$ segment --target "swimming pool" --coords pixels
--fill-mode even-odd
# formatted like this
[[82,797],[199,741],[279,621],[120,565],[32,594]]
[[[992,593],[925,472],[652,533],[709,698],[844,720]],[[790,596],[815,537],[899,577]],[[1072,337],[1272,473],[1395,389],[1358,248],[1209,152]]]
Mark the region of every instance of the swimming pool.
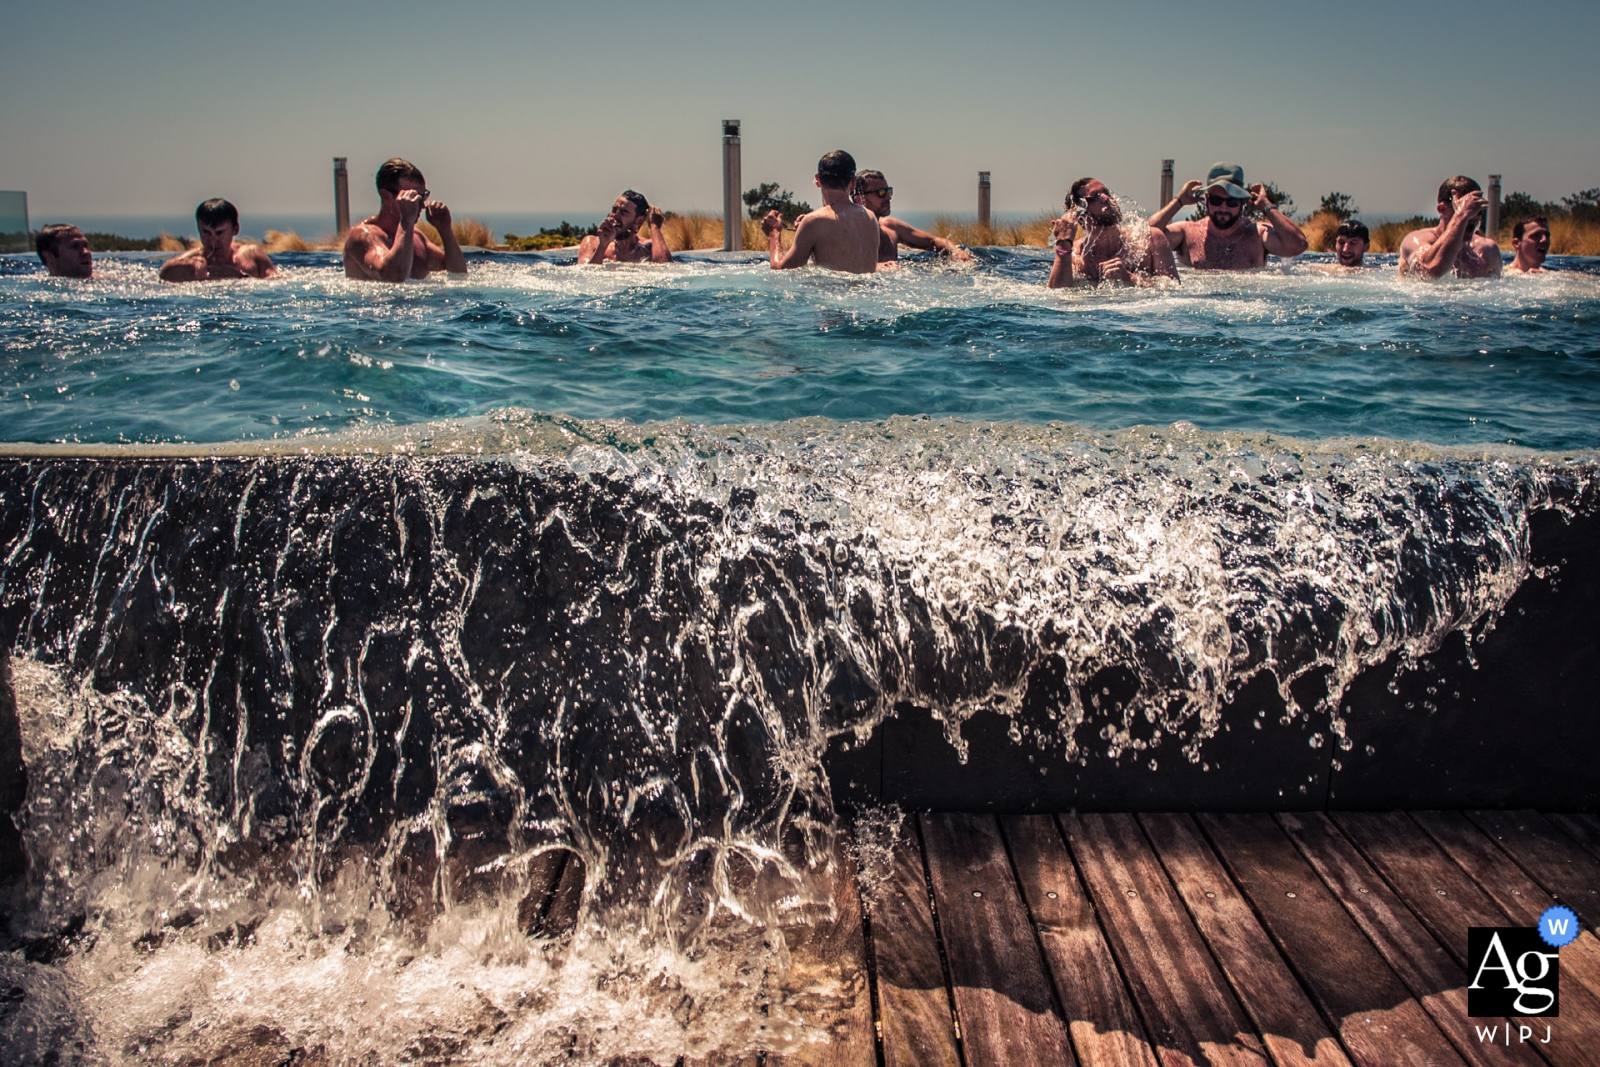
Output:
[[1425,285],[1400,282],[1390,262],[1355,276],[1326,275],[1316,258],[1252,275],[1185,275],[1181,290],[1046,292],[1049,250],[981,249],[975,270],[924,263],[865,279],[775,273],[751,255],[687,254],[675,266],[572,270],[569,256],[474,255],[468,281],[433,280],[392,289],[344,280],[332,254],[282,254],[279,280],[177,288],[156,282],[157,256],[100,256],[100,279],[88,287],[45,279],[25,257],[6,257],[0,281],[0,413],[9,442],[205,442],[287,440],[459,418],[511,407],[584,419],[685,420],[698,424],[753,424],[816,416],[853,421],[919,414],[1112,428],[1186,421],[1209,430],[1253,430],[1306,438],[1373,436],[1446,445],[1513,444],[1547,451],[1600,445],[1600,261],[1552,259],[1558,269],[1539,277]]

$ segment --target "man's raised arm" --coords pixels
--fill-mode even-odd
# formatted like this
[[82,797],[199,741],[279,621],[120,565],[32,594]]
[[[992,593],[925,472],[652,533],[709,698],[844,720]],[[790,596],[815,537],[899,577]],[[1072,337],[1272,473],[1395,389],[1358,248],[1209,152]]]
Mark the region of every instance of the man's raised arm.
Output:
[[1487,203],[1479,192],[1473,191],[1460,198],[1450,218],[1432,239],[1421,236],[1427,231],[1415,231],[1403,241],[1399,263],[1400,273],[1420,275],[1431,280],[1441,278],[1454,267],[1463,247],[1470,239],[1470,235],[1481,211]]
[[805,266],[809,261],[813,248],[814,239],[809,231],[814,221],[808,216],[800,219],[796,228],[794,242],[787,254],[781,252],[782,215],[774,209],[762,218],[762,225],[768,240],[770,265],[774,270],[793,269]]
[[1074,239],[1077,228],[1077,220],[1065,215],[1053,222],[1052,231],[1054,242],[1054,261],[1047,282],[1047,288],[1053,289],[1073,287],[1075,283],[1072,264]]
[[1149,218],[1148,223],[1153,230],[1160,230],[1165,233],[1173,250],[1181,248],[1187,235],[1182,225],[1172,226],[1172,220],[1184,206],[1191,206],[1198,203],[1203,184],[1198,180],[1190,180],[1184,184],[1176,197]]
[[650,233],[650,254],[652,263],[663,264],[672,262],[672,257],[662,230],[665,219],[664,213],[652,205],[649,209],[647,221]]
[[1272,203],[1264,185],[1256,184],[1250,188],[1254,205],[1262,214],[1264,221],[1262,228],[1265,248],[1268,253],[1284,258],[1291,258],[1305,252],[1308,247],[1308,242],[1303,232],[1293,221]]
[[451,274],[466,274],[468,270],[464,255],[453,229],[453,220],[449,208],[441,202],[431,201],[426,204],[427,218],[440,235],[442,247],[428,243],[430,261],[428,265],[431,270],[443,269]]

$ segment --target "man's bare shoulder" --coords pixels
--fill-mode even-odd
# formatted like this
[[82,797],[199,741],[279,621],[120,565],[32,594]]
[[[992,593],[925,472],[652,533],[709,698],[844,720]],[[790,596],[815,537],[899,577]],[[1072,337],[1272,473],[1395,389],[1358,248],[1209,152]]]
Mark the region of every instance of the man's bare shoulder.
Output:
[[345,245],[346,249],[363,247],[386,236],[381,229],[375,223],[373,219],[367,219],[352,225],[346,234]]
[[235,264],[242,270],[263,275],[276,269],[269,254],[259,245],[250,244],[240,247],[235,253]]
[[1401,243],[1401,250],[1405,252],[1406,248],[1417,249],[1432,243],[1437,239],[1438,234],[1437,227],[1428,227],[1414,230],[1407,234]]

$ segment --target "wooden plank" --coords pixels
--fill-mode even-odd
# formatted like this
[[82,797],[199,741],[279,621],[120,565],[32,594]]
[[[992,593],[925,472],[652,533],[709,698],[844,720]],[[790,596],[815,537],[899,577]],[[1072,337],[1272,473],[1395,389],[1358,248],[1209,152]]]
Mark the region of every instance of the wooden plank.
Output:
[[1574,911],[1591,932],[1600,921],[1600,862],[1535,811],[1468,811],[1466,816],[1490,837],[1559,902]]
[[1164,1067],[1263,1067],[1268,1061],[1262,1045],[1172,888],[1132,815],[1063,815],[1058,818],[1091,899]]
[[[1352,1058],[1364,1067],[1393,1062],[1431,1062],[1416,1051],[1435,1052],[1446,1044],[1423,1014],[1406,993],[1331,897],[1325,900],[1302,884],[1317,880],[1268,816],[1239,817],[1206,827],[1220,833],[1215,853],[1189,815],[1144,815],[1139,818],[1179,894],[1265,1042],[1268,1052],[1279,1065],[1306,1063],[1347,1064]],[[1324,1015],[1319,1014],[1267,933],[1269,928],[1301,972]],[[1351,1054],[1349,1059],[1323,1020],[1323,1015],[1339,1027]],[[1377,998],[1361,998],[1353,987],[1375,990]],[[1293,900],[1282,902],[1285,887],[1300,891]],[[1366,956],[1347,943],[1354,941],[1367,950]]]
[[585,865],[575,852],[567,852],[565,861],[542,914],[530,930],[532,936],[551,939],[564,939],[573,934],[580,916],[586,872]]
[[528,873],[524,881],[527,891],[519,903],[517,914],[518,926],[526,936],[537,936],[541,931],[552,900],[552,894],[557,885],[570,853],[562,849],[553,849],[538,854],[529,861]]
[[1019,882],[1059,996],[1075,1052],[1083,1067],[1157,1067],[1157,1060],[1095,916],[1094,909],[1080,883],[1059,829],[1049,815],[1002,817],[1001,822]]
[[1600,819],[1588,814],[1546,813],[1545,817],[1595,857],[1600,857]]
[[[1427,931],[1348,840],[1338,832],[1325,814],[1280,814],[1276,819],[1304,857],[1464,1059],[1475,1067],[1540,1067],[1544,1061],[1525,1043],[1505,1045],[1479,1040],[1475,1026],[1505,1026],[1506,1019],[1472,1019],[1467,1015],[1466,976],[1463,969]],[[1592,1058],[1570,1061],[1570,1067],[1600,1067]],[[1569,1067],[1569,1062],[1560,1062],[1557,1067]]]
[[1045,967],[996,822],[990,815],[923,815],[922,833],[943,936],[967,1064],[972,1067],[1030,1064],[1074,1065],[1075,1060],[1063,1021],[1057,1012]]
[[[1412,816],[1498,905],[1510,918],[1510,925],[1536,926],[1539,916],[1556,901],[1549,889],[1537,883],[1462,812],[1426,812]],[[1574,978],[1593,995],[1596,1012],[1600,1014],[1600,943],[1590,931],[1584,931],[1575,941],[1560,950],[1562,979],[1562,1012],[1566,1014],[1570,982]]]
[[[1400,813],[1341,813],[1333,817],[1336,823],[1461,966],[1466,967],[1467,929],[1472,926],[1504,926],[1521,924],[1493,900],[1475,879],[1460,866],[1412,819]],[[1600,1007],[1582,983],[1563,983],[1560,1024],[1552,1041],[1564,1059],[1577,1059],[1588,1049],[1600,1047]]]
[[959,1067],[960,1059],[953,1022],[953,1007],[942,964],[919,844],[914,830],[896,842],[892,874],[865,897],[870,916],[885,1067]]
[[834,856],[833,903],[835,918],[809,925],[786,926],[783,931],[789,948],[790,967],[775,979],[774,997],[801,1011],[812,1039],[784,1054],[769,1053],[764,1061],[767,1067],[877,1067],[876,1044],[866,960],[861,901],[855,868],[841,853]]
[[1417,824],[1402,813],[1334,813],[1333,821],[1464,969],[1467,956],[1467,931],[1470,926],[1510,926],[1506,913],[1424,833],[1419,833]]

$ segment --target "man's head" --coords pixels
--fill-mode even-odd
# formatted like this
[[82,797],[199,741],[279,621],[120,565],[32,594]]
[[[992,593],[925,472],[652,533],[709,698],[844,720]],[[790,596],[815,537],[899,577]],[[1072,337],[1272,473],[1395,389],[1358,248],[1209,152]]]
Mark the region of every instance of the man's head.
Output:
[[1079,209],[1087,221],[1101,225],[1115,225],[1123,219],[1120,208],[1108,187],[1097,179],[1085,177],[1074,182],[1070,188],[1066,203],[1068,210]]
[[1547,218],[1540,216],[1529,216],[1517,222],[1513,228],[1513,250],[1519,263],[1535,267],[1541,266],[1548,255],[1551,237]]
[[1352,268],[1363,266],[1364,256],[1370,245],[1370,237],[1368,227],[1358,220],[1350,219],[1342,222],[1336,231],[1334,245],[1336,260],[1339,265]]
[[405,160],[397,157],[387,161],[379,168],[376,178],[376,185],[382,201],[386,204],[393,200],[400,192],[408,190],[417,191],[426,199],[428,192],[423,174],[416,166]]
[[35,249],[51,276],[81,278],[89,278],[92,274],[92,257],[86,238],[78,227],[68,224],[51,224],[42,228],[35,236]]
[[856,163],[850,154],[842,150],[836,150],[826,154],[819,160],[816,178],[817,185],[824,190],[853,191],[856,174]]
[[625,232],[636,232],[649,213],[649,201],[644,195],[630,188],[622,192],[614,202],[612,213]]
[[1242,167],[1228,162],[1217,162],[1209,171],[1201,193],[1205,199],[1205,212],[1212,225],[1220,229],[1228,229],[1238,222],[1249,199],[1249,193],[1246,186]]
[[865,170],[856,175],[854,190],[854,201],[881,218],[890,216],[893,190],[883,173],[877,170]]
[[231,255],[233,242],[239,231],[238,214],[235,206],[225,199],[215,198],[201,203],[196,210],[196,220],[201,244],[208,256],[223,254]]
[[1470,193],[1477,192],[1481,193],[1481,186],[1473,178],[1458,175],[1445,180],[1438,189],[1437,210],[1442,219],[1448,220],[1454,213],[1455,200]]

